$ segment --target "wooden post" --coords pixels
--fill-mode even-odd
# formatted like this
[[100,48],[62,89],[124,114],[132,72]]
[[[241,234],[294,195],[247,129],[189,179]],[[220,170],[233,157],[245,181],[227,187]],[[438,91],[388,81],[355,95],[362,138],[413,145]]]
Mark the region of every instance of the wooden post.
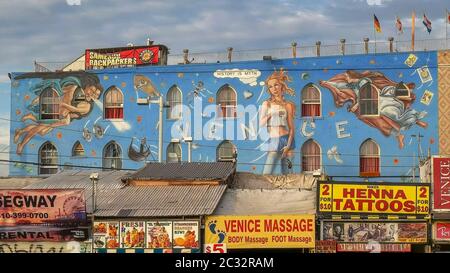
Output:
[[369,38],[365,37],[363,41],[364,41],[364,48],[365,54],[368,54],[369,50],[369,44],[368,46]]
[[321,41],[317,41],[316,44],[316,55],[319,56],[320,56],[320,51]]
[[389,43],[389,52],[392,53],[393,51],[393,44],[394,38],[393,37],[389,37],[388,39]]
[[230,47],[226,50],[228,50],[228,61],[231,62],[232,57],[232,53],[233,49],[234,48]]
[[188,49],[184,49],[183,52],[184,53],[183,58],[184,60],[184,64],[188,64],[189,62],[188,58],[188,54],[189,50]]
[[297,52],[296,48],[297,44],[296,42],[292,42],[291,44],[292,48],[292,52],[293,58],[296,58],[296,52],[297,54],[296,50]]
[[345,55],[345,41],[347,40],[343,39],[340,39],[341,47],[341,54],[344,55]]

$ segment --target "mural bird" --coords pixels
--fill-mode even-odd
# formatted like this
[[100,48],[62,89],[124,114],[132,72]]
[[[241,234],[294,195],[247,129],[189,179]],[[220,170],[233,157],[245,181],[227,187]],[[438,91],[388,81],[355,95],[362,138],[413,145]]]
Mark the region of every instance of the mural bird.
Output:
[[135,90],[140,90],[142,91],[151,97],[159,97],[160,93],[152,82],[149,78],[143,75],[135,75],[134,78],[134,86]]

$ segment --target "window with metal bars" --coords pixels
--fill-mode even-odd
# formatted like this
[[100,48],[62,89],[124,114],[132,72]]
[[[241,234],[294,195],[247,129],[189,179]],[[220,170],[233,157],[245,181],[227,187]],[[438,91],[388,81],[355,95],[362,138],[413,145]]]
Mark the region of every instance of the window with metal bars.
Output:
[[56,148],[52,143],[48,142],[45,142],[41,147],[39,153],[39,174],[45,175],[50,174],[54,174],[58,172],[58,153]]
[[85,156],[85,151],[82,145],[78,140],[74,145],[72,151],[72,156],[76,157]]
[[53,88],[49,87],[48,86],[40,95],[39,101],[40,103],[40,120],[55,119],[59,119],[59,113],[60,99],[57,92]]
[[368,82],[361,87],[359,91],[359,107],[360,115],[379,115],[378,106],[378,92],[377,88],[370,83]]
[[122,167],[122,161],[121,157],[122,155],[120,146],[114,141],[112,141],[106,145],[104,149],[103,158],[103,168],[108,169],[121,169]]
[[374,140],[369,138],[362,143],[360,147],[360,176],[367,177],[373,177],[380,176],[380,149],[378,144]]
[[231,141],[227,140],[223,140],[218,146],[216,152],[216,160],[219,161],[234,161],[236,158],[236,148],[234,144]]
[[119,88],[115,87],[117,86],[112,86],[105,92],[104,99],[104,118],[107,119],[123,119],[124,114],[123,111],[123,95]]
[[321,96],[320,89],[313,84],[309,83],[302,89],[301,98],[301,109],[302,117],[320,117],[321,115]]
[[236,110],[237,108],[237,94],[235,90],[230,85],[226,84],[220,88],[217,93],[217,97],[216,101],[218,109],[218,115],[219,117],[230,118],[236,118],[237,114]]
[[322,169],[321,168],[321,148],[319,144],[312,139],[307,140],[302,146],[301,150],[302,158],[302,171],[305,172],[311,172]]
[[167,146],[166,155],[166,160],[168,163],[181,162],[182,158],[182,152],[181,145],[180,143],[172,142]]
[[167,109],[167,119],[177,119],[181,118],[182,108],[182,93],[180,89],[175,85],[174,84],[169,90],[167,94],[167,100],[166,98],[167,103],[169,106]]

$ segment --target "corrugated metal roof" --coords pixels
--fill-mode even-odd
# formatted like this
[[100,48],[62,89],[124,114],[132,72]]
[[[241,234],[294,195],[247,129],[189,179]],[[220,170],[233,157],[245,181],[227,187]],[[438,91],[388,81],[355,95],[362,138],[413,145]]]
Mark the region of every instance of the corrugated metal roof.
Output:
[[284,189],[227,189],[223,196],[214,213],[214,215],[265,215],[288,214],[315,214],[316,210],[316,199],[317,195],[316,190]]
[[[227,186],[225,185],[186,185],[164,186],[127,186],[120,180],[124,176],[128,176],[131,174],[126,171],[100,171],[97,190],[97,207],[96,216],[113,217],[118,217],[126,212],[129,217],[191,216],[206,215],[213,213]],[[48,178],[25,187],[27,189],[71,189],[78,188],[85,189],[86,204],[88,213],[92,213],[92,182],[90,176],[92,172],[88,171],[63,171]]]
[[184,162],[182,163],[148,163],[145,167],[131,175],[123,178],[137,180],[162,180],[160,179],[169,180],[208,180],[219,179],[224,180],[230,176],[231,174],[235,172],[235,164],[232,162],[192,162],[190,163]]
[[148,217],[191,216],[207,215],[212,214],[227,186],[225,185],[201,185],[183,186],[130,186],[120,189],[109,190],[101,193],[98,196],[96,216],[105,217],[119,217],[126,212],[128,217]]

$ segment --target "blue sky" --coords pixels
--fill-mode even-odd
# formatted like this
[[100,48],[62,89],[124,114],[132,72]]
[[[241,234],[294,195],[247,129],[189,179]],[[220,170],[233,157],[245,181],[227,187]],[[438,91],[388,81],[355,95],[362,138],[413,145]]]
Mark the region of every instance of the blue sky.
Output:
[[[403,22],[405,33],[399,40],[409,40],[410,19],[411,11],[416,10],[418,20],[416,20],[416,39],[435,38],[445,38],[445,9],[450,7],[450,2],[441,0],[339,0],[331,1],[269,0],[247,1],[223,0],[215,1],[173,0],[138,0],[134,1],[104,0],[19,0],[15,1],[0,1],[0,38],[2,49],[0,53],[0,99],[0,118],[10,118],[10,97],[8,72],[19,71],[33,71],[33,61],[69,61],[81,55],[86,48],[94,48],[123,46],[130,42],[136,45],[144,44],[148,36],[158,44],[166,44],[172,54],[180,54],[183,48],[188,48],[193,52],[223,51],[230,46],[238,50],[289,47],[292,41],[297,41],[300,45],[312,45],[319,39],[324,44],[336,43],[341,38],[346,38],[348,42],[361,42],[364,36],[373,39],[373,12],[379,18],[383,32],[377,35],[378,41],[391,36],[398,38],[395,33],[395,16],[399,16]],[[0,120],[0,144],[9,144],[9,123]],[[423,11],[433,23],[433,30],[429,36],[421,22]],[[0,164],[0,175],[4,175],[3,168]]]

